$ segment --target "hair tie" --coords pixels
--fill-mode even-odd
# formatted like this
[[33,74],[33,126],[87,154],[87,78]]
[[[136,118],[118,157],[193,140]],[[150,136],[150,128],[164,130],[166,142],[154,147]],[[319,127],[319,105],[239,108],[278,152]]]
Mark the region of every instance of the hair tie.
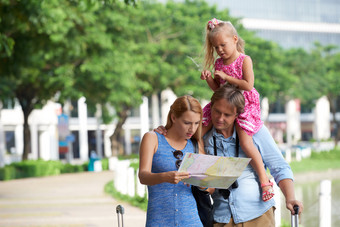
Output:
[[214,18],[208,22],[208,28],[209,26],[210,30],[213,30],[219,23],[224,22],[215,18]]

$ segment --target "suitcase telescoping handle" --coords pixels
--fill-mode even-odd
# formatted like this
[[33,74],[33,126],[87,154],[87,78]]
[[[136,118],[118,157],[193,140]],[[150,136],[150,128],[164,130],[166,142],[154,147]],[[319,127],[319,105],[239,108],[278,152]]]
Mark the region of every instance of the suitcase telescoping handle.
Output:
[[[118,227],[122,226],[123,227],[124,227],[123,218],[124,211],[124,207],[122,205],[118,205],[116,208],[117,217],[118,221]],[[122,225],[120,225],[120,217],[118,216],[121,216],[121,221]]]
[[299,207],[298,205],[294,205],[293,210],[294,208],[294,214],[292,214],[291,219],[291,226],[294,227],[298,227],[299,221],[299,217],[298,215],[299,211]]

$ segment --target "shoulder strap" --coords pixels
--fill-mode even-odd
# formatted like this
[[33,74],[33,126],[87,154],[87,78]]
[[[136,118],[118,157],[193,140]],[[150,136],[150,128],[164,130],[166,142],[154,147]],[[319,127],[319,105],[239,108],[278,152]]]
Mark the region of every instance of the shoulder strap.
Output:
[[[236,144],[235,150],[236,148],[236,157],[239,157],[239,140],[237,132],[236,133],[236,142],[235,146]],[[216,138],[217,137],[213,136],[214,144],[214,155],[217,156],[217,151],[216,142]]]
[[213,136],[214,144],[214,155],[217,156],[217,151],[216,142],[216,138],[217,137]]
[[239,157],[239,138],[237,132],[236,133],[236,148],[235,146],[236,152],[236,157]]

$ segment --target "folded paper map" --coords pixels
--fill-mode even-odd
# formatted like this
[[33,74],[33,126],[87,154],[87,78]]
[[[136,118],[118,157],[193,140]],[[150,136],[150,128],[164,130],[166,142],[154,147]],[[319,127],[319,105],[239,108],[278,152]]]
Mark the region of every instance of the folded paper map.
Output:
[[189,172],[191,178],[183,179],[182,181],[188,184],[204,187],[221,188],[227,189],[240,176],[250,161],[252,159],[248,158],[225,157],[217,156],[191,153],[187,153],[184,157],[178,172]]

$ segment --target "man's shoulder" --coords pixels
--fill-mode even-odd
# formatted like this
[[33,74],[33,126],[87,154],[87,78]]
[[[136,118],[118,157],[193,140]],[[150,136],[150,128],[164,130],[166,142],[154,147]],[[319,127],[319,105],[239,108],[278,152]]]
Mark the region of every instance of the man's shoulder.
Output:
[[213,126],[209,131],[207,131],[203,137],[204,140],[209,138],[213,136],[214,128]]
[[213,138],[214,132],[215,130],[213,126],[209,131],[207,131],[203,137],[204,147],[208,147],[213,145]]

